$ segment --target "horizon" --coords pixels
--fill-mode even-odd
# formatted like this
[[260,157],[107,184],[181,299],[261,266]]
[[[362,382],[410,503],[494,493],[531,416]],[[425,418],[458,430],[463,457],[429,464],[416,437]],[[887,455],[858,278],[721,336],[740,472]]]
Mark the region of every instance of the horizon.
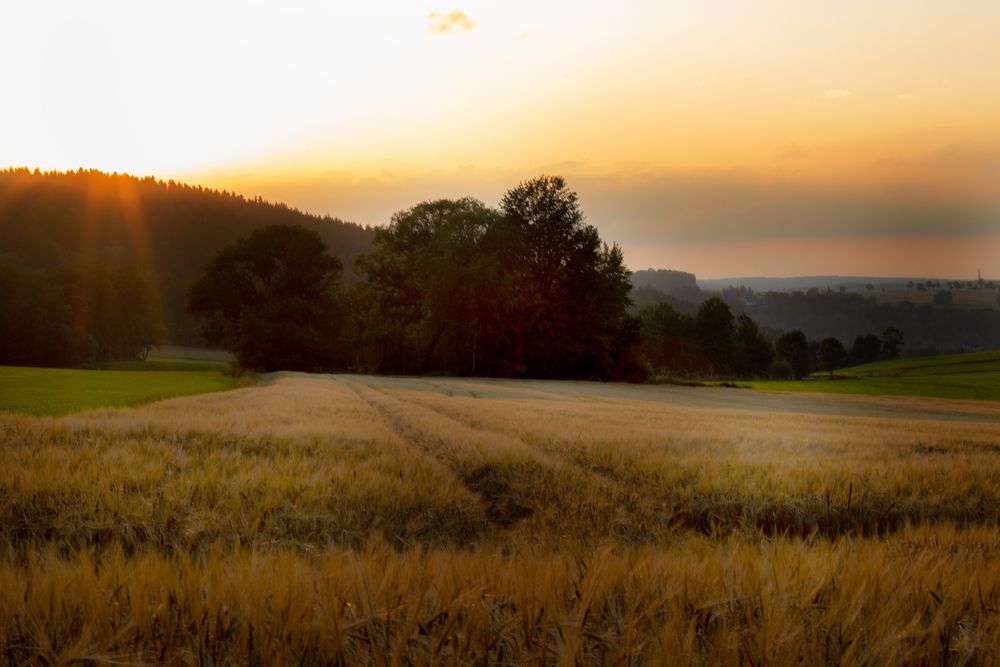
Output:
[[867,6],[805,6],[782,0],[757,5],[732,1],[707,7],[696,3],[507,3],[501,8],[479,0],[444,6],[389,2],[347,7],[306,1],[291,7],[227,2],[148,7],[113,1],[82,7],[69,2],[8,8],[0,30],[0,54],[19,65],[10,78],[8,94],[22,103],[0,112],[0,164],[63,170],[81,167],[153,176],[234,192],[365,225],[385,225],[392,214],[426,200],[472,196],[494,206],[505,190],[542,173],[563,175],[604,240],[621,244],[627,264],[688,271],[704,279],[824,275],[965,277],[970,270],[1000,276],[1000,92],[996,87],[1000,5],[982,0],[956,7],[940,0]]
[[[974,279],[963,276],[948,276],[929,274],[919,274],[829,273],[750,274],[702,275],[672,266],[646,266],[645,268],[631,267],[626,260],[626,265],[632,273],[639,271],[675,271],[692,273],[698,281],[781,280],[796,280],[835,279],[843,281],[853,279],[874,279],[882,281],[897,280],[934,280],[975,282]],[[334,215],[309,211],[285,202],[233,190],[174,179],[162,178],[152,174],[137,174],[116,171],[108,172],[84,167],[68,170],[44,170],[38,167],[14,166],[0,167],[0,172],[25,170],[34,174],[55,174],[66,175],[80,173],[96,172],[108,176],[119,176],[139,180],[152,179],[161,184],[175,183],[182,187],[202,188],[209,191],[241,198],[248,201],[258,198],[265,204],[272,206],[287,206],[302,213],[322,219],[327,218],[365,227],[373,227]],[[996,281],[1000,277],[982,276],[981,269],[977,267],[977,278],[981,277],[983,281]],[[610,244],[614,240],[604,239]]]

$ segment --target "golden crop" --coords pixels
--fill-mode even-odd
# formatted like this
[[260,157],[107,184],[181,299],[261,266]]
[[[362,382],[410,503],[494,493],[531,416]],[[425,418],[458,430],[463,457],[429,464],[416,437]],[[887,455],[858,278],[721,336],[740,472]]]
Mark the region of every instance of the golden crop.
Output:
[[166,401],[141,408],[100,410],[57,419],[0,416],[0,657],[12,663],[65,664],[78,661],[287,664],[317,663],[640,664],[1000,664],[1000,411],[989,403],[812,397],[784,411],[774,398],[757,392],[569,383],[276,374],[254,388]]

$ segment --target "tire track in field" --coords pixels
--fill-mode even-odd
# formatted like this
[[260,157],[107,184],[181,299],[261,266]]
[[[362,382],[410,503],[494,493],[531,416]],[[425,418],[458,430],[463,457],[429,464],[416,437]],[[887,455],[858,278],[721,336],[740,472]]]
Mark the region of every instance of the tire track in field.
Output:
[[[543,462],[553,473],[548,479],[536,480],[535,488],[528,491],[535,507],[539,504],[556,506],[558,530],[572,533],[582,538],[615,534],[628,541],[647,542],[673,532],[680,508],[676,497],[671,488],[650,487],[650,480],[634,478],[619,470],[570,455],[565,449],[557,446],[531,443],[516,435],[444,407],[415,399],[396,396],[392,389],[415,389],[411,386],[400,388],[391,385],[375,389],[382,396],[430,415],[440,423],[448,423],[491,443],[516,443],[517,447]],[[443,393],[438,397],[447,400]]]
[[[621,488],[623,492],[629,490],[625,483],[633,485],[639,480],[625,477],[617,472],[599,464],[589,464],[578,458],[568,454],[565,448],[543,443],[532,443],[506,429],[470,417],[462,411],[429,404],[412,399],[404,402],[421,407],[478,432],[491,434],[495,436],[513,439],[527,447],[561,463],[573,466],[584,474],[597,476],[609,483]],[[435,391],[440,391],[439,384],[426,380],[427,385]]]
[[[515,438],[547,455],[560,457],[585,472],[601,476],[627,513],[626,528],[633,539],[642,540],[667,526],[692,529],[711,534],[721,529],[750,528],[768,535],[786,533],[806,536],[818,531],[831,536],[869,531],[893,532],[908,522],[958,521],[967,524],[996,522],[995,504],[984,506],[980,496],[978,510],[943,507],[930,511],[919,503],[908,502],[909,507],[890,498],[860,499],[853,512],[848,501],[845,510],[842,504],[831,513],[828,493],[826,512],[823,511],[823,498],[816,494],[805,494],[790,501],[775,499],[766,495],[748,502],[721,491],[693,491],[688,488],[687,498],[679,498],[672,484],[657,484],[655,479],[646,476],[629,474],[629,469],[605,467],[587,458],[588,451],[584,448],[579,459],[570,449],[553,442],[532,443],[518,436],[514,427],[497,421],[477,418],[471,405],[446,401],[438,402],[421,394],[409,401],[479,431]],[[695,478],[694,473],[688,473],[680,486],[688,487]],[[975,449],[993,450],[992,444],[974,444]]]
[[397,397],[368,383],[349,380],[348,384],[362,400],[374,408],[391,429],[402,439],[441,461],[480,499],[490,522],[502,528],[509,528],[534,515],[540,515],[540,520],[564,526],[569,522],[579,526],[586,525],[591,532],[600,525],[607,526],[611,517],[594,515],[602,506],[587,501],[596,496],[608,498],[615,491],[607,481],[562,458],[557,458],[508,434],[476,427],[419,403]]
[[[677,524],[685,512],[672,484],[664,484],[653,478],[592,459],[588,450],[584,448],[578,454],[557,443],[530,442],[509,429],[470,416],[462,409],[433,404],[431,400],[403,399],[397,399],[426,409],[477,432],[489,434],[493,437],[513,439],[550,460],[557,461],[562,465],[574,469],[578,474],[590,479],[590,483],[601,491],[596,502],[607,505],[602,509],[594,508],[594,499],[587,499],[589,513],[606,514],[621,536],[643,541],[666,527]],[[439,393],[439,383],[427,379],[424,384]],[[399,390],[414,389],[408,387]]]
[[[463,413],[410,398],[403,398],[386,390],[372,387],[380,394],[407,406],[432,413],[438,418],[473,432],[481,437],[486,436],[492,441],[503,440],[512,442],[553,467],[573,466],[586,475],[597,475],[614,481],[613,476],[609,476],[598,470],[594,470],[574,459],[566,456],[562,449],[529,442],[515,433],[497,428],[484,422],[469,418]],[[445,397],[443,386],[427,379],[420,382]],[[476,398],[470,394],[464,394],[469,397]]]

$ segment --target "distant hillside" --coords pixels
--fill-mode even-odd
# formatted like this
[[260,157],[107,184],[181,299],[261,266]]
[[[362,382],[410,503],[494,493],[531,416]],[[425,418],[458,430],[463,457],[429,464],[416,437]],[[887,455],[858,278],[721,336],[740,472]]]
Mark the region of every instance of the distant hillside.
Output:
[[735,287],[744,286],[758,292],[780,292],[803,291],[813,288],[837,290],[843,286],[848,291],[864,291],[868,284],[879,290],[886,288],[887,290],[904,289],[907,284],[931,282],[948,282],[942,279],[903,277],[826,276],[759,277],[738,277],[715,279],[698,279],[697,284],[703,289],[717,291],[731,286]]
[[345,277],[350,278],[353,258],[371,248],[373,229],[333,218],[311,215],[283,205],[169,181],[90,171],[44,173],[23,169],[0,171],[0,263],[14,264],[29,269],[40,270],[93,262],[134,265],[153,276],[163,301],[167,327],[171,342],[193,344],[199,341],[193,321],[184,312],[185,290],[219,249],[258,228],[275,224],[299,224],[315,229],[345,266]]
[[732,290],[722,295],[736,312],[745,312],[762,326],[781,331],[801,330],[812,340],[833,335],[847,345],[855,336],[869,333],[878,334],[888,327],[894,327],[905,333],[904,356],[914,356],[932,352],[957,352],[1000,348],[1000,308],[972,308],[903,302],[892,303],[880,302],[873,296],[865,297],[860,294],[817,291],[782,293],[772,292],[757,295],[748,300]]
[[[700,303],[713,294],[719,294],[735,313],[746,313],[763,329],[773,332],[801,330],[812,340],[832,336],[849,345],[857,335],[878,334],[890,326],[905,333],[903,355],[914,356],[937,352],[956,352],[1000,348],[1000,283],[994,280],[958,281],[927,279],[828,276],[811,276],[787,278],[743,278],[696,280],[693,274],[666,270],[646,270],[632,273],[634,311],[664,301],[680,312],[692,314]],[[935,302],[939,292],[947,292],[947,302]]]

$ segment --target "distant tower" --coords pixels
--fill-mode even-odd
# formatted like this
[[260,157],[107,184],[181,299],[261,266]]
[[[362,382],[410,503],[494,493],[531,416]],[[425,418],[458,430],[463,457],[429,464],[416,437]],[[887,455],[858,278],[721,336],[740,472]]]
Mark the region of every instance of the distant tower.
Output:
[[981,271],[981,269],[977,269],[977,276],[978,282],[982,282]]

